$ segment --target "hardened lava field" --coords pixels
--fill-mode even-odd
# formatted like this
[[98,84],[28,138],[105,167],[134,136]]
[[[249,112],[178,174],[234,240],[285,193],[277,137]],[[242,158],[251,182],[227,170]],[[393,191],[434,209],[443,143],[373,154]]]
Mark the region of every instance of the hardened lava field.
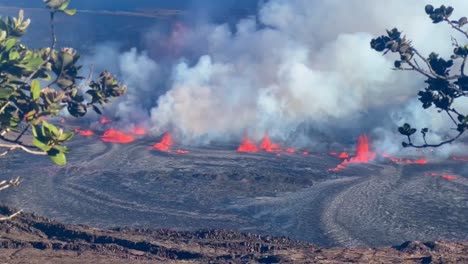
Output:
[[22,186],[1,193],[4,203],[67,223],[89,225],[98,227],[135,226],[197,230],[207,228],[226,229],[272,235],[279,235],[327,246],[369,246],[392,245],[409,240],[468,240],[468,227],[465,222],[468,215],[468,162],[461,157],[443,161],[427,161],[379,157],[369,162],[352,162],[362,155],[375,155],[362,145],[367,139],[361,138],[356,153],[345,154],[353,157],[343,162],[344,154],[297,151],[260,151],[252,153],[237,152],[237,146],[226,145],[174,150],[170,152],[160,151],[173,141],[167,135],[158,143],[145,139],[118,144],[97,140],[97,135],[90,135],[95,138],[78,137],[72,140],[68,166],[61,168],[50,164],[42,157],[26,157],[20,152],[1,160],[2,177],[19,176],[23,178]]

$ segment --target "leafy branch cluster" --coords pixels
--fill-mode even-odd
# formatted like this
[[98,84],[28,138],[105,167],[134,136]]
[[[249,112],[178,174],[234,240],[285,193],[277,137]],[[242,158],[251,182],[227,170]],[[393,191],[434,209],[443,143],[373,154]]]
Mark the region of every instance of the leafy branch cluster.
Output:
[[[53,124],[46,121],[46,118],[59,115],[62,109],[66,109],[73,117],[82,117],[91,109],[101,115],[99,106],[109,102],[113,98],[123,95],[127,88],[118,82],[112,74],[106,71],[100,74],[99,78],[92,80],[92,73],[86,78],[80,75],[81,66],[77,64],[80,56],[76,50],[69,48],[56,49],[55,23],[54,18],[59,13],[74,15],[76,10],[68,9],[70,0],[43,0],[50,11],[51,46],[37,50],[29,49],[25,44],[21,43],[21,37],[25,34],[30,23],[29,19],[25,20],[22,10],[17,17],[0,18],[0,148],[4,149],[0,156],[8,154],[11,150],[20,149],[32,154],[47,155],[57,164],[62,165],[66,164],[66,154],[68,150],[63,144],[73,136],[73,132],[67,132]],[[33,138],[23,143],[23,137],[31,128]]]
[[[371,40],[371,48],[386,55],[389,52],[398,54],[400,58],[394,62],[395,70],[410,71],[414,71],[426,77],[426,82],[427,87],[420,91],[418,95],[424,109],[434,106],[438,111],[446,113],[447,115],[455,125],[456,135],[444,141],[432,144],[429,144],[426,139],[429,129],[425,128],[420,130],[425,144],[417,145],[412,142],[412,135],[416,133],[417,129],[412,128],[410,124],[405,124],[399,128],[399,132],[407,137],[407,142],[401,143],[405,147],[413,147],[417,148],[434,147],[438,147],[453,142],[464,134],[468,129],[468,114],[462,114],[453,106],[455,101],[462,97],[468,97],[468,77],[465,70],[468,54],[468,44],[462,45],[452,36],[453,53],[450,59],[444,59],[434,52],[425,58],[397,28],[391,30],[387,30],[387,34]],[[468,19],[464,17],[454,20],[450,19],[454,10],[453,7],[443,5],[436,9],[431,5],[427,5],[425,8],[426,13],[434,24],[445,22],[455,30],[462,35],[464,40],[468,40],[468,31],[465,29],[468,24]]]

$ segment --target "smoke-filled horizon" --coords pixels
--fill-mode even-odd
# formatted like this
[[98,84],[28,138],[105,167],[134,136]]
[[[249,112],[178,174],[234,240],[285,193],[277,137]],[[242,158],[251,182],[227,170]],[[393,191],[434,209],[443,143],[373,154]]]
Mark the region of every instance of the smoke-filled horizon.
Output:
[[[143,51],[134,49],[120,54],[116,46],[104,44],[96,48],[96,55],[86,58],[98,68],[114,65],[121,78],[130,88],[127,97],[115,104],[113,112],[123,125],[146,125],[155,136],[170,130],[182,142],[189,144],[205,144],[214,140],[229,141],[238,140],[247,135],[256,141],[266,133],[277,140],[296,146],[319,145],[323,142],[350,142],[358,134],[369,133],[374,140],[374,146],[378,151],[392,153],[399,151],[402,138],[397,132],[398,125],[408,122],[419,128],[427,127],[434,131],[427,139],[437,141],[450,134],[450,123],[447,117],[434,111],[424,111],[417,99],[417,92],[424,87],[423,79],[415,73],[392,71],[394,57],[378,54],[370,48],[370,40],[395,27],[403,31],[423,55],[434,51],[448,58],[452,50],[451,36],[463,38],[444,23],[433,25],[423,10],[428,1],[402,0],[387,2],[364,0],[341,1],[337,0],[271,0],[259,5],[256,16],[244,18],[233,24],[210,24],[205,16],[177,23],[169,34],[164,34],[157,26],[144,37],[147,49]],[[434,5],[446,4],[455,7],[454,17],[461,17],[468,8],[468,1],[430,1]],[[442,154],[451,151],[466,151],[466,146],[459,143],[442,149]],[[462,111],[468,112],[466,102],[460,106]]]

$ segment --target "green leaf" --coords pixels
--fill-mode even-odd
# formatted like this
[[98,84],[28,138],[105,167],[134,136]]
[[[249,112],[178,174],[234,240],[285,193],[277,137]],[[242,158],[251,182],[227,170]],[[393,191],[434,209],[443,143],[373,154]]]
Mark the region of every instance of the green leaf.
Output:
[[16,60],[20,58],[20,54],[16,51],[12,50],[14,51],[10,51],[9,56],[9,60]]
[[75,9],[66,9],[68,10],[63,10],[63,12],[70,16],[72,16],[76,14],[77,10]]
[[5,45],[5,49],[6,51],[10,51],[17,42],[17,39],[15,38],[10,38],[6,41]]
[[59,132],[56,126],[52,124],[45,121],[42,122],[43,128],[46,130],[44,131],[47,137],[47,131],[49,131],[53,136],[57,136],[59,133]]
[[62,11],[66,10],[67,6],[68,7],[70,3],[71,2],[67,1],[63,3],[58,9]]
[[60,145],[56,145],[52,148],[62,153],[66,153],[68,152],[68,148],[64,146]]
[[38,148],[43,151],[47,151],[46,152],[50,150],[51,148],[52,147],[46,144],[47,143],[42,142],[38,139],[37,138],[33,138],[32,142],[34,146]]
[[62,166],[66,165],[66,157],[64,153],[57,150],[58,149],[52,148],[47,153],[50,159],[56,164]]
[[67,132],[65,133],[64,133],[57,139],[61,141],[66,141],[70,139],[74,136],[74,133],[72,132]]
[[36,79],[32,81],[31,86],[31,91],[32,99],[35,101],[39,98],[41,90],[40,82]]
[[14,91],[12,88],[0,87],[0,99],[8,99]]

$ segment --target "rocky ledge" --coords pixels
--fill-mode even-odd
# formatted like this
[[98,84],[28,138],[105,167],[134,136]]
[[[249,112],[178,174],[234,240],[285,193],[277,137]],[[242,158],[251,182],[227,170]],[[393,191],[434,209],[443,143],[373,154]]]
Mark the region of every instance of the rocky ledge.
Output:
[[[246,233],[216,230],[205,230],[190,232],[156,229],[137,229],[123,228],[104,230],[83,226],[62,224],[33,214],[22,214],[12,220],[0,222],[0,257],[3,263],[162,263],[354,263],[468,263],[468,242],[408,242],[392,247],[370,248],[323,248],[304,242],[294,241],[287,238],[277,238]],[[7,215],[15,211],[10,207],[0,206],[0,214]]]

